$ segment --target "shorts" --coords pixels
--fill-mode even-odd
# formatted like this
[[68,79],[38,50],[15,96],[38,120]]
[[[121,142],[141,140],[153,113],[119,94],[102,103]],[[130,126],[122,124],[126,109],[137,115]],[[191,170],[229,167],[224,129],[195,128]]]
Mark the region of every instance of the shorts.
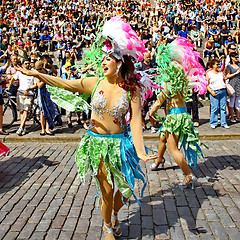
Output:
[[33,96],[25,96],[21,93],[18,92],[17,95],[17,101],[18,109],[20,112],[25,110],[26,111],[30,111],[32,107]]
[[4,103],[3,98],[1,93],[0,95],[0,105],[3,105]]

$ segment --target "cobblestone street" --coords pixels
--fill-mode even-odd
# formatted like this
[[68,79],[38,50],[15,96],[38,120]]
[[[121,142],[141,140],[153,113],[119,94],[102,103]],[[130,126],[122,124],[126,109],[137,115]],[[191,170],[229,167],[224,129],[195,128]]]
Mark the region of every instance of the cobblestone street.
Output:
[[[6,144],[11,148],[11,155],[2,159],[0,163],[0,239],[8,240],[15,239],[59,239],[66,240],[70,239],[87,240],[102,239],[102,219],[94,197],[96,193],[93,180],[82,185],[77,175],[77,169],[73,159],[77,143],[57,144],[47,143],[43,144],[42,143],[10,143]],[[124,236],[120,239],[214,239],[240,239],[240,158],[239,154],[240,144],[239,140],[206,141],[210,150],[204,149],[205,161],[200,161],[195,173],[198,178],[198,183],[195,190],[188,189],[184,190],[178,188],[177,183],[183,179],[183,174],[167,152],[165,168],[155,172],[149,171],[150,162],[146,164],[141,162],[142,167],[148,178],[148,184],[142,202],[142,209],[132,197],[129,205],[123,207],[119,215]],[[156,151],[156,141],[150,141],[145,144]],[[136,186],[136,190],[140,189],[139,182]]]

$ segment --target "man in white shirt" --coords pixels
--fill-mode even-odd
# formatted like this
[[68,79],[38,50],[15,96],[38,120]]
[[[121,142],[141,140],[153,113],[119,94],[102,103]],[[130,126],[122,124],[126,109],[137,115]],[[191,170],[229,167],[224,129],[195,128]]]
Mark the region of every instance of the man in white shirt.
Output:
[[[25,75],[18,71],[17,71],[15,75],[13,77],[15,80],[19,80],[19,86],[17,94],[17,101],[18,109],[20,112],[20,126],[16,133],[20,136],[25,135],[26,131],[25,124],[28,116],[28,112],[31,110],[32,106],[33,97],[34,93],[33,94],[33,89],[37,87],[35,83],[34,77]],[[30,59],[25,59],[24,58],[22,67],[29,70],[30,68]]]

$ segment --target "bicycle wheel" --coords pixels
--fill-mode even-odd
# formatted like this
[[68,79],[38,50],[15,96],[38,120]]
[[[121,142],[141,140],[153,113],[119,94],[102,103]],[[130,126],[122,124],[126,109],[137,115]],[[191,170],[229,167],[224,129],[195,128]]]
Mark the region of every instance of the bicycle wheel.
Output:
[[11,127],[13,124],[17,119],[17,114],[15,110],[11,105],[12,104],[7,103],[5,105],[4,103],[3,112],[3,117],[4,115],[7,116],[10,121],[8,124],[6,124],[7,127]]

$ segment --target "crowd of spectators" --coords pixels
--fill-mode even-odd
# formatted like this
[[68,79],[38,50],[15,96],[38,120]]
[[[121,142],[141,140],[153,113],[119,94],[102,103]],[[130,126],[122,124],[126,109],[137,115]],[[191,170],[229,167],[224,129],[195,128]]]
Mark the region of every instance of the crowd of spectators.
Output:
[[[205,0],[167,0],[158,0],[154,1],[146,0],[131,0],[127,1],[123,0],[68,0],[64,1],[60,0],[39,0],[35,1],[31,0],[12,0],[6,1],[2,0],[0,8],[0,58],[5,64],[11,57],[11,65],[7,71],[9,80],[12,81],[12,85],[9,89],[15,97],[20,80],[11,78],[17,73],[12,66],[26,63],[26,59],[29,59],[32,68],[37,60],[42,60],[48,74],[65,76],[67,70],[65,66],[71,66],[77,61],[81,59],[84,49],[90,47],[96,36],[98,24],[97,23],[116,15],[122,15],[137,33],[142,40],[146,40],[146,47],[149,53],[148,57],[152,67],[155,65],[155,53],[157,45],[171,43],[177,36],[188,38],[195,46],[195,50],[201,50],[203,59],[207,62],[212,59],[217,58],[224,62],[224,66],[229,63],[229,49],[235,48],[238,53],[238,44],[240,44],[240,30],[239,30],[240,18],[239,1],[221,0],[222,1]],[[71,117],[68,122],[71,128]],[[145,64],[144,61],[141,66]]]

